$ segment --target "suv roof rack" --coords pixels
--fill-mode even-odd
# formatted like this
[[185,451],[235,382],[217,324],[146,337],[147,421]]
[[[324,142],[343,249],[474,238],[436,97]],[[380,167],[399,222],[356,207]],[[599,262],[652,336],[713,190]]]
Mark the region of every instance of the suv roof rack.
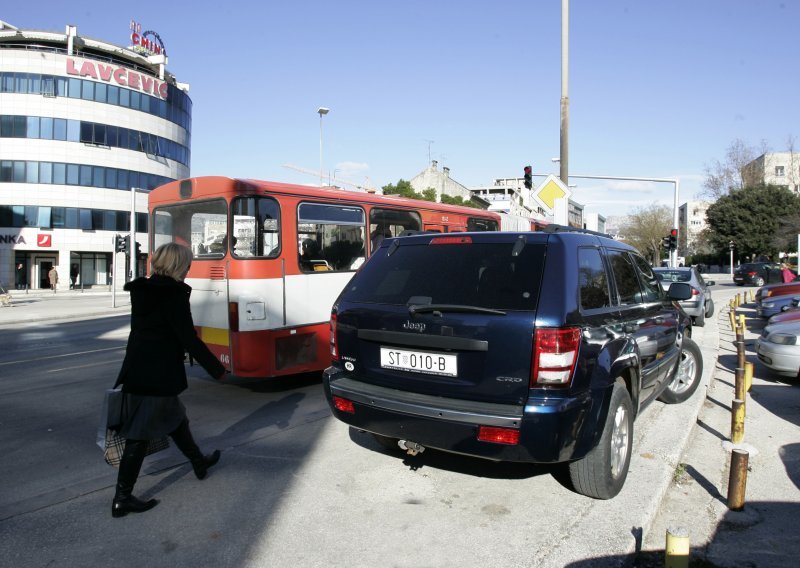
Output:
[[540,232],[552,233],[567,232],[572,232],[588,234],[608,238],[612,238],[607,234],[594,231],[575,227],[556,224],[549,224],[540,229]]

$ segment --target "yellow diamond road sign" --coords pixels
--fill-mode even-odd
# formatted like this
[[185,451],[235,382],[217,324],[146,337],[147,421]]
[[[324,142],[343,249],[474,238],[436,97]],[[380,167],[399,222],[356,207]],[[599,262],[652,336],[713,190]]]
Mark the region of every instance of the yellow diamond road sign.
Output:
[[560,198],[569,198],[572,192],[567,188],[559,178],[551,174],[533,191],[533,197],[538,201],[544,205],[548,212],[552,212],[555,207],[556,200]]

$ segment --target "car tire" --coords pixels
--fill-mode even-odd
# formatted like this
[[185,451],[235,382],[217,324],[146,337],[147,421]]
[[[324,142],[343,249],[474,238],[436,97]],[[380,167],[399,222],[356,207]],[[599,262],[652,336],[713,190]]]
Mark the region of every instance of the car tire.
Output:
[[608,412],[599,442],[586,456],[581,459],[568,464],[569,476],[574,489],[579,493],[597,499],[610,499],[617,495],[623,487],[629,468],[632,450],[634,416],[630,396],[622,380],[618,379],[613,385]]
[[372,435],[377,442],[385,449],[396,452],[401,450],[398,444],[398,439],[385,436],[376,433],[372,433]]
[[753,280],[753,284],[758,287],[760,287],[764,285],[765,283],[764,279],[762,277],[758,277]]
[[693,325],[697,327],[704,327],[705,323],[705,314],[701,314],[693,317]]
[[706,318],[709,318],[713,316],[715,307],[712,298],[707,304],[705,314],[704,314]]
[[667,388],[663,391],[659,398],[663,402],[669,404],[681,403],[689,399],[698,388],[702,378],[703,364],[702,354],[697,344],[691,339],[684,335],[679,361],[673,377]]

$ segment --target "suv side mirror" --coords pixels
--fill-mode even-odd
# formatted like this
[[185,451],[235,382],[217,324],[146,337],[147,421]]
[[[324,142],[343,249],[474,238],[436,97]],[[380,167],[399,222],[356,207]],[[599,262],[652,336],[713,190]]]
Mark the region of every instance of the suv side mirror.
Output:
[[678,300],[678,301],[690,299],[692,296],[692,289],[690,285],[686,283],[672,283],[669,288],[668,292],[668,296],[670,300]]

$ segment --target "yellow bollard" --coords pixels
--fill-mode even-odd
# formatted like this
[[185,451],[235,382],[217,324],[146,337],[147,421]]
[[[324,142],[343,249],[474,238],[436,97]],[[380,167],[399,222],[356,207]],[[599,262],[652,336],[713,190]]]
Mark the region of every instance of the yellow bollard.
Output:
[[690,546],[688,530],[682,527],[668,528],[666,532],[665,561],[664,568],[687,568],[689,564]]
[[730,510],[738,511],[744,507],[749,456],[749,454],[746,450],[734,449],[731,455],[731,460],[727,500],[727,505]]
[[729,317],[731,329],[732,332],[736,332],[735,316],[734,312],[730,310],[729,315]]
[[745,416],[744,401],[738,399],[732,400],[731,429],[731,443],[738,444],[742,442],[744,435],[744,424]]
[[743,335],[746,330],[745,319],[745,315],[743,314],[738,314],[739,324],[742,329],[742,333]]
[[751,362],[745,362],[745,391],[749,392],[752,386],[752,382],[754,370],[754,364]]

